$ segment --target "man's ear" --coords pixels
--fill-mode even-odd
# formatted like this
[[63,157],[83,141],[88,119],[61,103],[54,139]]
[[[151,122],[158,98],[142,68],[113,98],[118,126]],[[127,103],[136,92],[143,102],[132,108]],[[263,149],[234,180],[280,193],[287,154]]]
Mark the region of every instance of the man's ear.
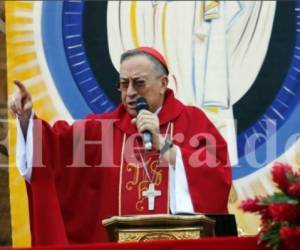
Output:
[[162,75],[161,81],[162,85],[161,94],[164,94],[167,89],[169,80],[168,81],[168,76],[164,75],[163,77]]

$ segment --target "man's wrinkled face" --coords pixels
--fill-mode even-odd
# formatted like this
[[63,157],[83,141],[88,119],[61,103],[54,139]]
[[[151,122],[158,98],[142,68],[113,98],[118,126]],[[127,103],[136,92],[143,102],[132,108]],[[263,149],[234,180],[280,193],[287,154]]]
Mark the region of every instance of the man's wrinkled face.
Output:
[[158,108],[162,106],[165,92],[167,88],[168,81],[167,76],[163,76],[159,75],[159,73],[155,71],[154,63],[147,58],[146,56],[142,55],[137,55],[128,58],[123,61],[120,66],[120,84],[119,88],[121,92],[121,96],[122,102],[126,108],[130,115],[135,117],[137,115],[136,108],[136,101],[139,96],[143,96],[147,101],[151,112],[155,112]]

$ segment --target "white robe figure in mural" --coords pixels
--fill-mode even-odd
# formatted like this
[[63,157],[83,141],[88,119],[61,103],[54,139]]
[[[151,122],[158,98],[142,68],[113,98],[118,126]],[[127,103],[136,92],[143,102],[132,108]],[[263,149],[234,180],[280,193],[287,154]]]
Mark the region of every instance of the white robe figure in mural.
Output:
[[108,3],[107,17],[109,50],[114,67],[118,70],[119,56],[124,51],[140,46],[154,46],[166,57],[170,71],[170,86],[175,92],[177,97],[185,103],[202,107],[206,113],[219,129],[229,144],[231,165],[237,164],[236,135],[232,109],[232,105],[240,99],[249,89],[255,80],[264,60],[268,47],[272,29],[276,6],[276,1],[129,1],[112,1]]

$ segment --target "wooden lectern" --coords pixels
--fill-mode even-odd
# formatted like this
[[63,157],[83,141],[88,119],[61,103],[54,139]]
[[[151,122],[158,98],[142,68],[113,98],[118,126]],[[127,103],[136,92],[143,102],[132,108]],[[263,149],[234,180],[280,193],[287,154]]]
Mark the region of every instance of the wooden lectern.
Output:
[[201,214],[189,215],[179,215],[157,214],[155,215],[120,216],[115,216],[102,221],[108,232],[111,241],[120,242],[132,242],[165,239],[195,239],[203,237],[213,236],[215,235],[214,230],[215,220],[206,216]]

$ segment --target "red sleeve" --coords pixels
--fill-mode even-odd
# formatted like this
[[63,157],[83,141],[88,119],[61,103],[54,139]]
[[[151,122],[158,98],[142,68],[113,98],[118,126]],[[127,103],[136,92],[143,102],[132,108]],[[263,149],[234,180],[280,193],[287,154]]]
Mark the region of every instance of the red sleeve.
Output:
[[228,213],[227,205],[231,184],[231,169],[229,161],[226,142],[214,126],[208,119],[203,112],[196,108],[189,107],[179,120],[179,128],[181,124],[192,124],[184,133],[185,139],[184,143],[179,144],[181,151],[186,173],[190,193],[195,212],[208,213]]
[[[97,196],[98,186],[93,182],[98,180],[94,175],[105,168],[92,168],[101,162],[101,138],[102,124],[96,119],[101,119],[103,116],[91,117],[85,120],[76,121],[72,126],[64,121],[58,121],[52,127],[46,122],[39,119],[35,119],[33,140],[34,140],[33,170],[30,184],[27,184],[27,188],[29,201],[32,242],[33,246],[40,245],[62,245],[74,242],[85,242],[91,238],[95,239],[99,236],[97,220],[93,219],[98,215],[98,203],[94,206],[86,210],[84,201],[95,201],[94,196]],[[91,144],[86,141],[96,141]],[[76,214],[75,212],[81,211],[80,215]],[[84,165],[80,164],[84,161]]]
[[[27,190],[29,202],[31,234],[33,246],[42,245],[68,244],[68,240],[62,215],[56,187],[55,178],[57,171],[60,167],[63,160],[59,153],[64,146],[61,142],[62,137],[67,137],[67,135],[72,128],[67,123],[59,122],[53,128],[47,123],[39,119],[34,119],[34,135],[33,133],[34,147],[33,164],[32,175],[30,184],[27,183]],[[72,145],[71,137],[66,143]],[[69,152],[69,146],[64,149]]]

